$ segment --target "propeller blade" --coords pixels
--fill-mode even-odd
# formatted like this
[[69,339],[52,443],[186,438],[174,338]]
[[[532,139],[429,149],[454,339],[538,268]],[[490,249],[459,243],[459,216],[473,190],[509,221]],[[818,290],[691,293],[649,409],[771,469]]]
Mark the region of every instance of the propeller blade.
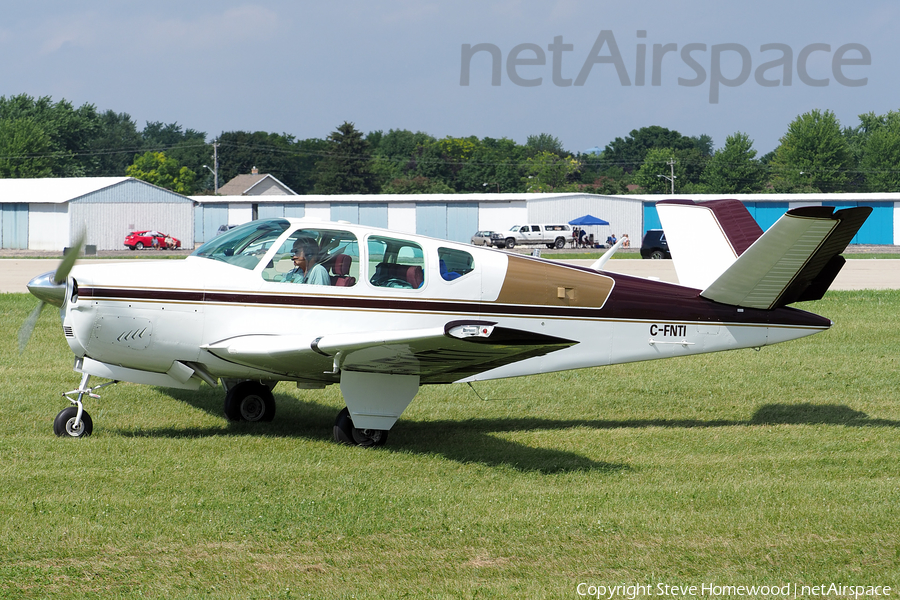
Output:
[[77,239],[74,246],[70,250],[63,258],[58,267],[54,276],[54,283],[59,284],[65,282],[66,278],[74,265],[81,252],[85,236],[82,232]]
[[20,354],[23,352],[34,330],[41,313],[45,305],[45,301],[41,300],[35,309],[30,314],[20,328],[18,334],[18,349]]

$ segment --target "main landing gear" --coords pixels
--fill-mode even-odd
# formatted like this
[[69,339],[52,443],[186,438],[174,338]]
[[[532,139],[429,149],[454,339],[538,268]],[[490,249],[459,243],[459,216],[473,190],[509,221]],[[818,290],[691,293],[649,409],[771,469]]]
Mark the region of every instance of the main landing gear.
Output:
[[[119,382],[111,381],[91,388],[87,387],[90,378],[90,374],[84,373],[79,388],[61,394],[68,399],[73,405],[60,412],[54,420],[54,431],[57,436],[67,436],[75,438],[85,437],[91,435],[93,427],[92,419],[88,413],[84,410],[82,400],[85,394],[98,400],[100,396],[93,391]],[[77,398],[72,398],[70,394],[77,394]]]
[[[230,421],[263,422],[272,421],[275,415],[276,406],[271,387],[260,381],[246,380],[233,385],[227,390],[224,402],[224,414]],[[380,447],[387,442],[388,430],[359,428],[355,427],[348,408],[344,407],[337,416],[333,430],[334,440],[342,444],[365,447]]]
[[351,418],[348,408],[344,407],[338,414],[334,427],[334,438],[336,442],[348,445],[352,445],[364,447],[378,447],[382,446],[387,442],[388,430],[370,429],[360,429],[355,427]]
[[276,406],[271,388],[258,381],[243,381],[228,389],[224,403],[224,411],[227,418],[232,421],[265,422],[272,421],[275,415]]

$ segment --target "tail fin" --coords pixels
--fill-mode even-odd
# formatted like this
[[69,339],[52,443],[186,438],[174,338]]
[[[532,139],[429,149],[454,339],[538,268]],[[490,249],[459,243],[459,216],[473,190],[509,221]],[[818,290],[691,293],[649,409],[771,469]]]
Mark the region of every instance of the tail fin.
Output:
[[[701,296],[722,303],[751,308],[770,309],[796,302],[819,299],[823,296],[846,261],[840,255],[871,213],[871,207],[849,208],[835,212],[831,207],[806,207],[790,210],[768,230],[743,246],[752,235],[752,228],[746,225],[746,219],[753,219],[741,204],[744,213],[734,217],[721,210],[691,213],[705,215],[698,220],[703,224],[698,231],[714,238],[714,245],[701,254],[697,250],[704,240],[692,240],[688,246],[688,256],[707,258],[705,275],[702,265],[684,265],[694,282],[703,282]],[[664,227],[673,226],[676,240],[685,237],[688,213],[681,208],[674,219],[663,217],[664,212],[671,216],[673,203],[666,201],[659,217],[664,220]],[[674,259],[678,252],[667,228],[666,234]],[[680,203],[681,207],[705,206]],[[739,213],[735,205],[731,204],[729,209]],[[676,270],[682,283],[676,258]],[[712,224],[718,225],[718,233],[713,229]],[[726,256],[709,256],[714,253]]]
[[661,221],[680,285],[703,290],[735,262],[740,255],[762,235],[762,230],[741,202],[737,200],[715,200],[699,204],[689,200],[667,200],[656,203],[657,211]]

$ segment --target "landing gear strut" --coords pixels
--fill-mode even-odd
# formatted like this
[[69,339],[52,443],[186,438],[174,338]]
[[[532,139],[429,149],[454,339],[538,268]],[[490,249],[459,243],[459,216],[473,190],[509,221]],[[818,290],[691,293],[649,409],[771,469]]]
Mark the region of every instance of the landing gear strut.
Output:
[[339,413],[336,419],[334,430],[334,438],[336,442],[348,445],[352,445],[364,447],[377,447],[382,446],[387,442],[388,430],[370,429],[360,429],[355,427],[350,416],[348,408],[344,407]]
[[[98,400],[100,396],[93,391],[119,382],[111,381],[91,388],[87,387],[90,377],[88,373],[83,373],[81,382],[78,388],[61,394],[68,399],[73,405],[60,412],[54,420],[54,431],[57,436],[67,436],[75,438],[85,437],[91,435],[93,427],[92,419],[88,413],[84,410],[82,400],[85,394]],[[77,398],[72,398],[70,394],[77,394]]]

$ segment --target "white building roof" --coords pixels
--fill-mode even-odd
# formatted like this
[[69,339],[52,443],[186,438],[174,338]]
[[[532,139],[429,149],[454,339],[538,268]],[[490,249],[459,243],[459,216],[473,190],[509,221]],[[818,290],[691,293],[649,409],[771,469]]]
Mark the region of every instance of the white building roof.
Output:
[[83,178],[38,178],[34,179],[22,178],[0,179],[0,203],[42,203],[61,204],[133,178],[127,177],[85,177]]
[[460,203],[465,202],[502,202],[590,197],[603,198],[612,198],[628,200],[641,200],[636,196],[606,196],[583,193],[515,193],[403,194],[353,194],[317,195],[313,194],[292,196],[189,196],[193,200],[201,204],[220,203],[330,203],[334,202],[381,203],[403,203],[446,202]]

